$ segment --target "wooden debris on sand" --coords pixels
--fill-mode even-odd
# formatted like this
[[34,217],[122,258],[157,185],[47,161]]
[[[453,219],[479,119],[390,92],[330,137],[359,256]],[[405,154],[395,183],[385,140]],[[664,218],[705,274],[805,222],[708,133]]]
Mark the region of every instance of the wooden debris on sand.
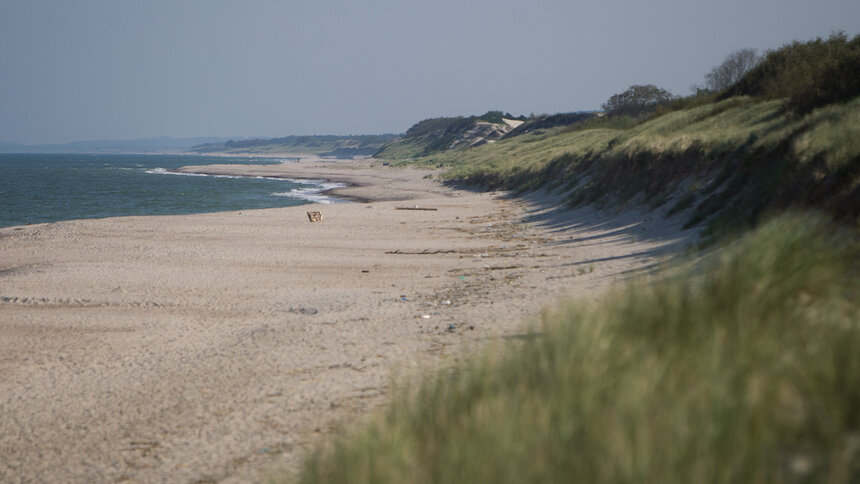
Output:
[[390,254],[413,255],[430,255],[441,254],[456,253],[456,250],[434,250],[426,249],[422,251],[403,251],[399,250],[389,251],[385,252],[385,254]]

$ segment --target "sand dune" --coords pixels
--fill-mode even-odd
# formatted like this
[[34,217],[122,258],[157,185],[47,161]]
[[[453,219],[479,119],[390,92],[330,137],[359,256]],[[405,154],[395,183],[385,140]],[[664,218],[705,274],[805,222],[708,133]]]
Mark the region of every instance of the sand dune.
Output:
[[[376,167],[368,162],[317,161],[281,165],[192,167],[188,171],[326,179],[353,184],[336,194],[368,202],[182,216],[112,218],[0,229],[0,481],[79,482],[192,482],[197,480],[254,481],[274,465],[293,466],[305,451],[341,422],[353,421],[384,402],[390,377],[458,358],[463,348],[498,336],[518,334],[542,307],[563,295],[594,297],[613,282],[679,251],[692,240],[675,222],[632,211],[611,216],[591,210],[561,211],[548,199],[509,199],[500,194],[451,189],[426,178],[427,171]],[[321,210],[324,221],[310,224],[306,211]],[[396,209],[415,205],[437,211]]]

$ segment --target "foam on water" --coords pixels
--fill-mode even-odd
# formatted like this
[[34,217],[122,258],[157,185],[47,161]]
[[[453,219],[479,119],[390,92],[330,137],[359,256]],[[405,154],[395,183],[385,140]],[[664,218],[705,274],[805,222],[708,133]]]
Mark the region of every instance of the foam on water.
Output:
[[[325,192],[338,188],[342,188],[346,186],[345,184],[324,182],[312,187],[291,189],[289,192],[278,192],[272,193],[273,196],[294,198],[324,204],[343,203],[343,200],[338,199],[327,196]],[[306,183],[311,184],[306,181],[300,180],[290,180],[299,183]]]
[[328,196],[324,193],[334,189],[347,187],[343,183],[326,182],[322,180],[300,179],[246,175],[233,175],[211,174],[180,172],[163,168],[155,168],[145,172],[153,174],[163,174],[185,176],[196,176],[231,179],[250,179],[284,181],[296,184],[311,185],[310,187],[302,188],[295,188],[285,192],[274,192],[270,194],[271,196],[292,198],[322,204],[345,203],[345,200],[337,199]]

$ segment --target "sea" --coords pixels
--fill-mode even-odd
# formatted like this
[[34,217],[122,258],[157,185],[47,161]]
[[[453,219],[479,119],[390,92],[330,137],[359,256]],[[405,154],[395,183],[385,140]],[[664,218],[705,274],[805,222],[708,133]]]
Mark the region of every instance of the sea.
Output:
[[286,160],[239,157],[212,157],[192,155],[104,154],[0,154],[0,227],[4,227],[71,220],[137,215],[176,215],[292,206],[314,203],[335,203],[340,201],[326,196],[325,191],[341,186],[321,180],[294,180],[260,177],[240,177],[180,174],[170,171],[183,166],[214,164],[272,164],[293,162]]

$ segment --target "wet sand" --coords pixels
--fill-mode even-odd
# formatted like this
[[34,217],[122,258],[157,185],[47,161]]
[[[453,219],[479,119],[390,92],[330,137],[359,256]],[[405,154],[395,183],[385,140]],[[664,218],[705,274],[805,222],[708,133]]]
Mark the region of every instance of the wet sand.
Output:
[[[390,379],[456,360],[465,349],[495,338],[521,334],[542,308],[566,294],[593,299],[613,283],[676,254],[695,239],[676,222],[633,210],[611,215],[589,209],[561,211],[550,198],[515,198],[446,187],[428,178],[428,171],[379,167],[373,163],[318,160],[281,165],[188,167],[186,171],[330,180],[352,184],[334,194],[364,202],[183,216],[135,217],[74,221],[0,229],[0,482],[193,482],[197,481],[246,482],[261,479],[271,467],[295,467],[303,452],[331,433],[340,423],[354,421],[384,403]],[[319,210],[324,220],[311,224],[305,212]],[[397,210],[415,206],[437,210]]]

